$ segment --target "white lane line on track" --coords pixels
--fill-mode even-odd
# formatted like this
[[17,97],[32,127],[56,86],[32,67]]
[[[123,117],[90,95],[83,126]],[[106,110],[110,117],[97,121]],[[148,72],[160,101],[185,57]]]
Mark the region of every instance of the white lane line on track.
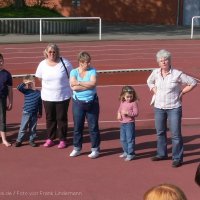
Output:
[[[99,121],[100,124],[109,123],[119,123],[119,121],[115,120],[109,120],[107,121]],[[141,120],[136,120],[136,124],[138,122],[152,122],[155,120],[153,119],[139,119]],[[200,117],[190,118],[184,117],[186,118],[182,118],[182,120],[200,120]],[[38,123],[38,126],[44,126],[47,124],[45,123]],[[69,125],[73,125],[73,122],[68,122]],[[85,121],[85,124],[87,124],[87,121]]]

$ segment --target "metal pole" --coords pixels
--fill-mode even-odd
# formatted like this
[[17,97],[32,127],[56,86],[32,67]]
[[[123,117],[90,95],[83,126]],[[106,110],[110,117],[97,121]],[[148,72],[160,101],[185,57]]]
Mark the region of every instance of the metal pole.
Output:
[[42,40],[42,19],[40,19],[40,43]]
[[193,37],[193,21],[194,17],[192,17],[191,30],[191,40]]
[[102,34],[101,27],[101,18],[99,18],[99,40],[101,40],[101,32]]

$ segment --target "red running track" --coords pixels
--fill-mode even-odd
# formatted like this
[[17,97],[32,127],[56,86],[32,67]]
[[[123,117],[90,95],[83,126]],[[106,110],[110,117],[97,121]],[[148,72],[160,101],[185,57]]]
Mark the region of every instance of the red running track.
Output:
[[[100,74],[98,90],[101,105],[100,126],[102,139],[100,159],[92,160],[87,157],[89,153],[90,149],[89,137],[86,129],[84,137],[83,154],[75,159],[69,158],[69,154],[72,149],[72,132],[73,126],[71,112],[71,108],[69,112],[70,129],[68,139],[68,147],[64,150],[59,150],[56,146],[45,150],[42,146],[36,148],[32,148],[28,145],[18,148],[13,147],[5,148],[2,144],[0,152],[1,166],[0,178],[1,182],[0,195],[0,199],[48,199],[61,200],[65,199],[108,200],[112,199],[121,200],[141,200],[143,195],[146,190],[155,185],[166,182],[178,185],[186,194],[189,200],[197,200],[199,195],[199,188],[194,182],[194,175],[197,165],[200,161],[199,110],[197,107],[200,97],[199,87],[184,97],[183,108],[183,132],[185,147],[184,165],[180,168],[175,169],[171,167],[171,160],[155,163],[150,161],[150,157],[155,154],[156,146],[156,140],[153,117],[153,111],[149,104],[151,96],[146,85],[146,80],[148,73],[140,73]],[[98,70],[105,69],[115,69],[157,67],[155,60],[155,54],[159,49],[164,48],[172,52],[173,58],[173,65],[178,68],[198,77],[198,70],[200,66],[198,56],[200,48],[200,41],[188,40],[159,41],[128,41],[63,43],[59,44],[62,56],[70,59],[74,66],[76,66],[76,56],[80,50],[86,50],[90,52],[92,56],[92,62]],[[119,140],[119,124],[116,120],[116,112],[119,104],[118,99],[121,87],[121,85],[129,84],[134,86],[140,98],[140,113],[136,123],[137,134],[136,139],[136,146],[137,160],[129,162],[125,162],[118,157],[121,151],[121,146]],[[47,45],[39,42],[34,44],[0,45],[0,51],[4,54],[6,67],[14,74],[34,73],[39,61],[43,59],[42,52]],[[15,90],[14,95],[14,106],[12,111],[8,113],[8,139],[14,142],[17,136],[21,115],[21,110],[23,102],[23,96]],[[42,145],[45,138],[45,121],[43,117],[39,122],[38,129],[38,143]],[[169,134],[169,143],[168,147],[169,155],[171,155],[171,150],[170,131]]]

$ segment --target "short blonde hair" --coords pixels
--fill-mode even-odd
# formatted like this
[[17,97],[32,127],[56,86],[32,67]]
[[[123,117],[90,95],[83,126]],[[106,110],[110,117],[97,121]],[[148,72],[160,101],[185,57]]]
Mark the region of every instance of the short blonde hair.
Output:
[[53,49],[54,50],[56,55],[56,59],[58,59],[60,57],[60,53],[59,48],[56,44],[52,43],[49,43],[45,49],[44,52],[44,57],[47,58],[48,58],[48,51],[49,49]]
[[91,61],[91,57],[89,53],[84,51],[83,51],[79,53],[78,56],[78,61],[82,61],[90,63],[89,62]]
[[28,74],[23,77],[23,81],[24,83],[27,82],[35,82],[35,79],[32,75]]
[[174,185],[170,184],[163,184],[156,186],[148,190],[144,195],[144,196],[143,200],[187,200],[186,196],[185,195],[181,189]]

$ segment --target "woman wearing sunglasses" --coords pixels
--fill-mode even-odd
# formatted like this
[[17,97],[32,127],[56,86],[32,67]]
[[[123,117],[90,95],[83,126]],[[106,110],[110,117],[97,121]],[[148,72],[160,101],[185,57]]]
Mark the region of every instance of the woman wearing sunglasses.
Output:
[[43,147],[50,147],[54,145],[54,140],[58,134],[59,141],[58,148],[62,149],[66,147],[66,141],[68,125],[68,116],[67,118],[68,108],[69,104],[72,93],[69,83],[69,74],[72,69],[72,65],[68,60],[60,57],[59,47],[55,44],[48,44],[44,52],[45,59],[39,63],[35,76],[39,78],[42,82],[41,96],[43,103],[46,115],[47,139]]

